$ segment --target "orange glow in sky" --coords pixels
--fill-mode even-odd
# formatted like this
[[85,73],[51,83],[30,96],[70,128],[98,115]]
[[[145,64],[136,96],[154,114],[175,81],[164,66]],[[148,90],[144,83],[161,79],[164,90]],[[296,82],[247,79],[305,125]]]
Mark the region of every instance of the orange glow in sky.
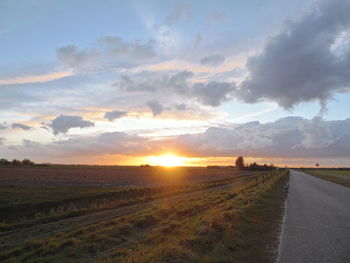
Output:
[[150,165],[156,165],[160,166],[169,167],[182,166],[187,164],[189,158],[178,156],[170,153],[168,154],[167,154],[159,156],[151,156],[147,158],[147,162],[148,161]]

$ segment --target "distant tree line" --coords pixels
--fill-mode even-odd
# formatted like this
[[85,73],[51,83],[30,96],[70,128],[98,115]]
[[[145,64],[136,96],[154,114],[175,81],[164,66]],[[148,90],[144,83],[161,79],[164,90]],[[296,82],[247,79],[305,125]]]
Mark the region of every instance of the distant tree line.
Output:
[[140,167],[143,168],[149,168],[152,166],[148,164],[141,164]]
[[0,165],[1,165],[5,166],[4,165],[21,166],[31,166],[35,164],[34,162],[29,159],[23,159],[22,161],[15,159],[14,159],[11,161],[10,161],[6,159],[2,158],[1,160],[0,158]]
[[263,171],[268,171],[276,169],[276,168],[273,164],[267,165],[268,164],[260,165],[255,162],[251,163],[252,164],[246,165],[244,162],[244,158],[241,156],[240,156],[236,159],[235,163],[236,169],[241,170],[246,170]]

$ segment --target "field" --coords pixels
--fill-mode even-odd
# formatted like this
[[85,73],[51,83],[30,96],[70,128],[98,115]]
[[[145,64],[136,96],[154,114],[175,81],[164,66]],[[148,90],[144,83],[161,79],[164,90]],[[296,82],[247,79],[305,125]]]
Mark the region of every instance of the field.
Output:
[[320,169],[311,168],[307,169],[301,169],[302,171],[314,176],[345,186],[350,187],[350,169],[332,169],[322,168]]
[[55,166],[54,167],[0,168],[1,185],[0,192],[0,262],[241,262],[272,261],[275,256],[278,232],[277,226],[281,219],[281,201],[288,172],[283,170],[270,172],[243,172],[232,169],[184,168],[141,167]]
[[250,172],[239,172],[233,169],[208,169],[200,167],[175,167],[171,168],[161,167],[155,167],[119,166],[86,166],[80,165],[64,166],[57,165],[46,167],[0,167],[0,175],[1,185],[14,186],[49,186],[56,187],[60,186],[77,187],[123,187],[146,186],[157,186],[173,184],[185,184],[224,179],[231,178],[237,175],[245,174]]

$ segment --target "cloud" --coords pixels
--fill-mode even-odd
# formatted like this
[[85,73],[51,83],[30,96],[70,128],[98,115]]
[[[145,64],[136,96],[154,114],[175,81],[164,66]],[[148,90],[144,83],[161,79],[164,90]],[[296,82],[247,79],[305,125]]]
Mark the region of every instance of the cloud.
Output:
[[68,132],[69,129],[74,128],[80,128],[91,127],[95,125],[94,122],[83,120],[83,118],[79,116],[60,115],[54,119],[49,126],[50,127],[52,128],[55,135],[62,133],[64,134]]
[[112,110],[114,111],[107,112],[105,113],[104,118],[108,119],[110,121],[114,121],[112,120],[118,119],[127,115],[127,111],[126,111]]
[[192,72],[188,71],[182,71],[172,74],[161,72],[162,73],[147,72],[134,76],[134,79],[128,76],[123,75],[119,83],[113,85],[119,87],[122,91],[131,92],[142,92],[155,93],[159,98],[162,94],[164,100],[169,101],[169,94],[172,94],[179,99],[187,99],[193,101],[193,98],[204,105],[214,106],[218,106],[222,103],[232,98],[232,96],[236,88],[235,83],[218,82],[196,83],[192,84],[188,81],[194,76]]
[[[167,137],[157,140],[123,132],[113,132],[92,136],[79,136],[46,144],[26,140],[20,145],[9,147],[0,147],[0,154],[6,157],[11,156],[29,156],[45,158],[51,156],[55,158],[62,156],[70,157],[75,156],[101,156],[109,154],[118,154],[136,156],[154,155],[170,151],[174,151],[181,155],[196,157],[234,157],[240,155],[248,157],[288,159],[299,158],[314,158],[316,163],[318,158],[350,158],[350,119],[331,121],[327,121],[318,117],[308,120],[298,117],[287,117],[269,123],[251,122],[239,125],[233,125],[229,128],[211,127],[204,131],[196,134],[186,134],[173,137]],[[315,129],[321,129],[323,132],[314,132]]]
[[6,138],[4,137],[0,137],[0,145],[5,145]]
[[147,105],[151,110],[153,114],[153,116],[157,116],[162,114],[164,110],[164,109],[163,105],[158,102],[159,101],[153,100],[152,101],[148,101],[147,104]]
[[201,44],[203,40],[203,38],[200,32],[199,31],[195,39],[194,44],[194,48],[198,48]]
[[70,154],[74,155],[78,154],[91,155],[119,154],[130,155],[137,155],[144,154],[148,152],[147,145],[148,139],[135,135],[128,134],[123,132],[112,132],[108,133],[104,133],[97,136],[92,136],[76,138],[56,142],[50,145],[50,148],[55,149],[60,153]]
[[264,99],[274,101],[284,108],[291,108],[298,103],[318,100],[323,106],[334,93],[348,90],[350,83],[350,50],[346,51],[341,57],[332,51],[332,46],[342,32],[350,27],[350,0],[336,0],[324,3],[297,22],[289,22],[283,31],[268,42],[261,53],[249,58],[246,66],[250,74],[242,84],[236,94],[240,98],[245,102],[254,103]]
[[[170,147],[177,149],[177,151],[190,156],[200,156],[204,157],[213,156],[235,156],[240,155],[257,157],[288,158],[327,158],[350,157],[350,119],[335,121],[325,121],[318,117],[310,120],[306,120],[300,117],[286,117],[273,122],[262,124],[256,121],[247,123],[233,128],[225,128],[213,127],[208,129],[203,133],[188,135],[182,135],[167,143]],[[322,129],[316,132],[315,129]]]
[[179,104],[176,104],[175,107],[178,111],[185,111],[187,109],[187,105],[183,103]]
[[304,138],[302,142],[302,145],[306,148],[323,148],[327,147],[333,143],[335,142],[335,137],[334,137],[325,121],[323,121],[321,117],[317,116],[310,120],[303,120],[300,124],[300,129],[304,136]]
[[33,148],[38,148],[42,146],[41,143],[30,140],[24,139],[22,140],[22,144],[24,147]]
[[100,54],[95,50],[94,49],[90,50],[81,50],[75,45],[67,45],[57,49],[57,57],[60,61],[63,64],[73,69],[79,70],[83,69],[87,69],[93,67],[97,64]]
[[231,99],[231,94],[235,91],[236,87],[235,87],[234,83],[214,82],[210,82],[205,84],[203,83],[195,83],[192,88],[191,91],[191,95],[192,95],[198,99],[202,104],[207,105],[214,106],[212,107],[218,106],[222,103]]
[[25,125],[23,124],[17,123],[13,123],[11,127],[14,129],[30,130],[33,128],[30,126]]
[[33,75],[21,76],[8,78],[4,79],[0,79],[0,85],[6,85],[23,84],[30,83],[47,82],[66,77],[70,76],[73,74],[69,71],[56,71],[58,72],[53,72],[45,74]]
[[31,103],[33,104],[37,101],[37,97],[33,96],[30,91],[27,90],[23,88],[14,88],[10,86],[1,86],[0,89],[0,110],[7,110],[15,108],[20,108],[21,104]]
[[87,71],[105,69],[116,67],[122,67],[127,68],[144,63],[152,61],[156,57],[155,46],[155,42],[153,41],[144,42],[134,41],[128,42],[119,37],[109,36],[105,36],[98,39],[94,47],[82,49],[75,45],[68,45],[58,48],[56,52],[57,57],[62,64],[76,71]]
[[165,24],[169,26],[171,26],[176,23],[183,19],[190,19],[192,16],[192,7],[190,4],[182,3],[181,4],[177,4],[174,11],[165,17]]
[[5,129],[9,128],[7,127],[7,123],[5,122],[1,123],[0,124],[0,130]]
[[193,77],[193,73],[189,71],[181,71],[174,74],[170,74],[161,72],[143,72],[137,75],[134,75],[134,79],[126,75],[122,75],[120,81],[114,84],[114,86],[119,87],[121,90],[129,92],[137,92],[141,91],[150,92],[169,92],[180,93],[187,92],[187,80]]
[[179,95],[180,94],[184,95],[188,94],[189,90],[188,84],[188,80],[193,77],[193,73],[189,71],[181,71],[176,73],[160,72],[142,72],[138,74],[133,75],[133,78],[129,76],[122,75],[120,81],[114,84],[114,86],[119,87],[122,91],[131,92],[150,92],[159,94],[164,92],[168,98],[169,92]]
[[132,64],[137,64],[141,62],[146,62],[152,60],[156,56],[155,45],[155,41],[149,41],[144,43],[137,41],[131,42],[127,42],[122,39],[118,37],[106,36],[99,39],[99,43],[103,46],[105,52],[113,59],[117,59],[125,63]]
[[108,133],[103,133],[96,136],[83,136],[75,137],[65,140],[60,140],[49,143],[46,144],[30,140],[24,139],[20,145],[6,147],[0,147],[0,155],[9,158],[10,155],[13,158],[24,158],[31,155],[31,159],[57,160],[59,158],[65,158],[69,163],[72,157],[100,156],[113,154],[132,155],[137,156],[139,155],[150,154],[150,151],[148,143],[150,139],[122,132],[110,132]]
[[218,54],[214,54],[209,56],[203,57],[200,61],[200,62],[202,65],[211,66],[217,66],[221,64],[225,61],[225,59],[222,55]]

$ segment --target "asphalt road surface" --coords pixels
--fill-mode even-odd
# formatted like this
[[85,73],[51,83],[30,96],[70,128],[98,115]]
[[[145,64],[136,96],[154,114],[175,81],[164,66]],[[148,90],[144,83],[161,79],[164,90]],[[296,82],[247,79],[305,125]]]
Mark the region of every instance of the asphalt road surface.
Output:
[[298,263],[300,262],[311,263],[315,262],[320,263],[324,262],[335,263],[350,263],[350,188],[349,188],[296,171],[291,170],[291,173],[285,218],[285,220],[282,231],[278,262],[283,263]]

